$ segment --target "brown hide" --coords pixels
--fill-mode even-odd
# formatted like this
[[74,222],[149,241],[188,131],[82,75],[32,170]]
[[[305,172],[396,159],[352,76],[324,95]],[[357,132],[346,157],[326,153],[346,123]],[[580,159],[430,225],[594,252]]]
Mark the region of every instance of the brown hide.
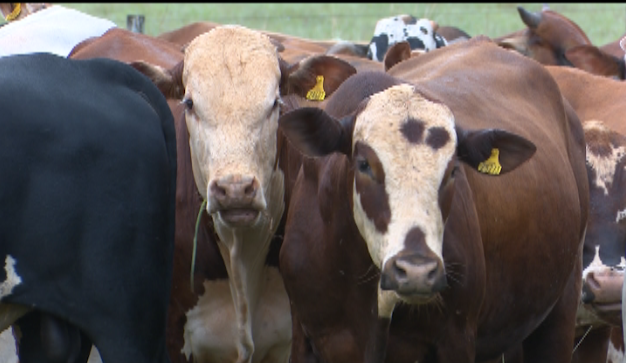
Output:
[[[341,91],[348,81],[340,87],[326,106],[327,113],[337,118],[357,109],[358,101],[399,81],[410,82],[423,92],[446,104],[454,113],[457,125],[465,129],[500,128],[524,137],[537,146],[537,152],[531,159],[509,174],[493,177],[482,175],[467,165],[459,165],[454,182],[455,193],[445,230],[443,251],[449,285],[432,304],[418,306],[397,305],[389,329],[385,362],[471,362],[497,358],[505,351],[515,351],[523,341],[527,361],[569,362],[574,340],[574,318],[579,299],[581,273],[580,254],[589,205],[584,140],[580,122],[568,104],[564,102],[555,82],[542,67],[479,38],[444,48],[398,64],[388,72],[397,79],[386,85],[375,83]],[[280,267],[292,305],[293,327],[292,362],[379,362],[382,337],[376,306],[376,292],[380,272],[373,264],[352,217],[353,166],[346,156],[335,153],[322,158],[305,159],[294,188],[280,260]],[[354,101],[349,100],[355,89],[362,94]],[[360,77],[375,77],[364,73]]]

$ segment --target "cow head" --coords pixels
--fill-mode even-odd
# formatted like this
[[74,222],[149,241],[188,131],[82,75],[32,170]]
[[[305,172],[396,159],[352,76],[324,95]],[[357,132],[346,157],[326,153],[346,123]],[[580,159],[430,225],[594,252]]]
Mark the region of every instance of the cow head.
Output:
[[[324,56],[308,58],[290,67],[278,57],[276,46],[267,35],[239,26],[220,26],[198,36],[186,47],[183,61],[173,69],[166,70],[142,61],[130,64],[148,76],[168,98],[180,98],[186,107],[185,118],[188,130],[193,172],[198,191],[207,201],[207,210],[220,225],[239,227],[256,225],[268,206],[268,197],[271,188],[276,203],[283,203],[282,194],[275,191],[284,187],[277,171],[277,132],[282,93],[306,94],[308,90],[319,87],[329,95],[344,79],[357,72],[348,63],[332,57]],[[321,75],[324,80],[323,85],[317,81]]]
[[[361,103],[355,112],[341,120],[337,120],[321,110],[303,108],[283,115],[279,121],[281,128],[294,145],[308,155],[321,156],[338,150],[350,158],[353,166],[353,191],[348,197],[352,202],[354,221],[366,243],[373,262],[381,271],[379,297],[379,316],[390,317],[396,303],[401,301],[414,304],[427,303],[448,285],[442,256],[444,227],[449,214],[455,190],[454,175],[460,170],[457,161],[462,161],[473,167],[498,175],[505,173],[515,168],[534,154],[536,148],[531,142],[502,130],[488,130],[468,131],[457,128],[453,114],[448,107],[410,86],[402,83],[375,94]],[[493,150],[499,150],[499,162],[489,166],[488,158],[494,161]]]
[[597,323],[598,318],[603,321],[615,325],[621,325],[621,296],[625,265],[624,252],[626,248],[626,195],[623,190],[626,183],[626,137],[612,131],[598,121],[586,121],[584,127],[587,150],[586,154],[590,191],[590,212],[583,251],[583,283],[581,301],[582,305],[578,318],[579,325]]
[[435,33],[437,25],[433,21],[426,19],[417,19],[409,15],[400,15],[395,17],[383,18],[377,22],[373,36],[368,47],[367,58],[377,61],[382,62],[389,47],[399,42],[405,41],[409,43],[411,50],[423,50],[427,52],[443,46],[447,45],[446,40],[442,37]]
[[527,27],[526,29],[501,37],[494,39],[497,44],[505,48],[516,51],[533,59],[544,65],[572,65],[565,56],[565,52],[570,48],[578,45],[587,44],[592,44],[581,28],[569,19],[560,14],[545,8],[540,12],[530,12],[521,7],[517,7],[521,19]]

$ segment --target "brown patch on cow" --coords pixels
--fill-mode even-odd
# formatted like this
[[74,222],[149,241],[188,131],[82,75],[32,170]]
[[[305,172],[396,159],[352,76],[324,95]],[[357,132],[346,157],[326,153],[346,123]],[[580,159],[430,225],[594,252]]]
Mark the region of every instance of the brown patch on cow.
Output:
[[603,123],[593,120],[591,121],[587,121],[584,126],[585,138],[589,151],[597,156],[603,157],[607,157],[612,154],[613,146],[611,142],[611,136],[610,131]]
[[407,234],[405,238],[405,249],[412,251],[419,251],[423,249],[426,245],[425,236],[424,232],[419,228],[415,227],[410,230]]
[[[368,219],[372,221],[377,231],[384,234],[386,231],[391,218],[391,212],[389,202],[389,196],[386,191],[385,184],[385,173],[381,163],[375,151],[367,145],[360,142],[356,142],[355,146],[353,159],[355,172],[355,187],[360,199],[362,207]],[[370,172],[363,172],[359,171],[358,163],[364,160],[369,164]]]
[[425,127],[425,125],[423,121],[410,118],[402,125],[401,130],[403,135],[410,143],[414,144],[418,144],[422,143],[422,139]]
[[428,130],[428,134],[426,138],[426,143],[430,146],[435,150],[437,150],[447,144],[450,139],[450,134],[442,127],[433,127]]

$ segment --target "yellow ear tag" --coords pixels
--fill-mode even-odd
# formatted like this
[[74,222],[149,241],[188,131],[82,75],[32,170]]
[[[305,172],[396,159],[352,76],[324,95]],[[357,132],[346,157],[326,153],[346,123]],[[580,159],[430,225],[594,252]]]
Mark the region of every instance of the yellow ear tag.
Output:
[[478,171],[486,174],[495,175],[499,175],[501,171],[502,167],[500,164],[498,159],[499,155],[499,149],[493,147],[490,157],[486,160],[478,165]]
[[320,101],[324,100],[325,96],[325,92],[323,86],[324,76],[320,75],[316,77],[316,84],[312,89],[308,91],[306,95],[306,99],[316,101]]

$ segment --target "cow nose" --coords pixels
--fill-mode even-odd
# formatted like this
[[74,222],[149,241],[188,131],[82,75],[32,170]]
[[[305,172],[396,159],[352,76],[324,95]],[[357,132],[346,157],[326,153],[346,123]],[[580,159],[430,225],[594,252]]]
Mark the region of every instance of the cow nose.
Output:
[[600,271],[590,271],[583,282],[581,301],[587,304],[592,303],[616,303],[621,301],[621,293],[624,275],[622,271],[607,268],[607,269]]
[[259,186],[258,180],[252,176],[228,176],[213,181],[210,186],[210,197],[213,197],[224,209],[237,208],[250,208],[256,196]]
[[386,290],[393,290],[402,295],[417,295],[433,294],[442,290],[447,286],[447,280],[443,266],[439,259],[427,259],[420,256],[395,256],[387,261],[381,273],[381,289]]

